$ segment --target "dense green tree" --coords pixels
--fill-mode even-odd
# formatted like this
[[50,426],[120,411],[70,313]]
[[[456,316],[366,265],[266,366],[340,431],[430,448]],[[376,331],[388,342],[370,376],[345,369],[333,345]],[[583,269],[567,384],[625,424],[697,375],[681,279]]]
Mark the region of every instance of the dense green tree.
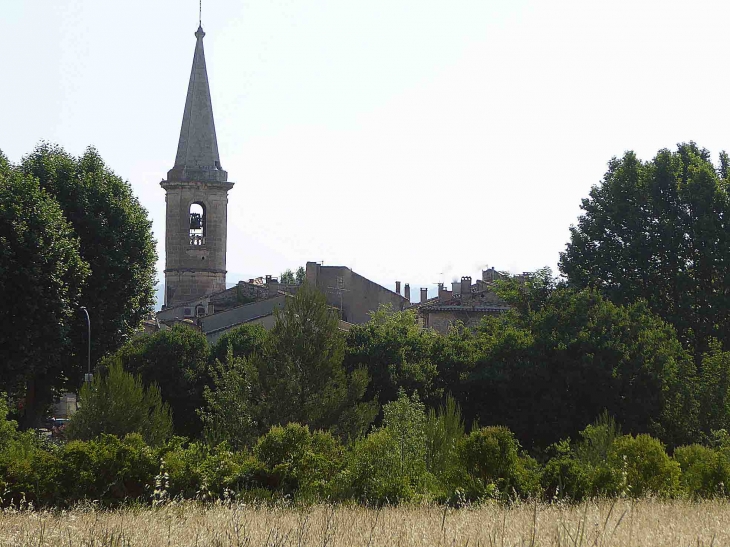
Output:
[[213,364],[217,358],[221,363],[226,361],[229,345],[234,357],[248,357],[255,353],[262,353],[267,335],[267,333],[263,326],[256,324],[244,324],[229,331],[222,335],[215,343],[212,347],[210,353],[210,360]]
[[378,397],[383,404],[397,399],[400,387],[410,393],[417,391],[421,399],[430,406],[439,402],[443,394],[437,384],[438,368],[431,358],[431,349],[439,337],[434,331],[421,329],[416,314],[412,311],[394,312],[390,307],[382,307],[372,315],[371,320],[367,323],[353,326],[348,332],[345,362],[347,369],[353,371],[360,367],[365,367],[372,379],[366,398]]
[[710,344],[709,351],[703,355],[698,382],[698,392],[700,424],[705,434],[710,435],[713,430],[730,429],[730,352],[723,352],[717,342],[713,340]]
[[0,331],[0,345],[3,349],[3,360],[0,369],[0,386],[15,398],[24,400],[23,425],[32,426],[51,400],[53,386],[63,386],[69,371],[62,357],[69,344],[69,332],[78,308],[81,291],[89,272],[88,266],[80,256],[78,240],[55,200],[40,187],[37,179],[10,166],[4,155],[0,152],[0,294],[5,305],[3,327]]
[[261,434],[273,426],[296,422],[314,429],[329,429],[343,437],[355,437],[364,433],[378,411],[377,401],[362,402],[369,378],[365,369],[357,369],[348,374],[343,366],[344,348],[344,336],[339,332],[337,315],[327,305],[323,294],[305,284],[294,297],[288,300],[284,310],[276,313],[276,320],[261,353],[254,353],[249,357],[233,357],[232,346],[225,363],[219,363],[212,372],[213,387],[205,392],[206,408],[202,413],[208,437],[220,440],[235,438],[242,444],[254,434]]
[[302,267],[300,267],[294,272],[290,269],[285,270],[284,272],[280,274],[280,282],[283,284],[296,285],[300,285],[304,283],[306,279],[306,270]]
[[730,341],[730,199],[728,193],[728,157],[723,152],[719,170],[712,164],[709,152],[691,142],[679,145],[677,151],[660,150],[654,159],[643,163],[632,151],[611,160],[601,184],[593,187],[581,206],[583,212],[577,226],[571,226],[571,237],[565,252],[561,253],[560,268],[574,287],[597,287],[614,302],[627,305],[643,297],[653,311],[675,327],[682,342],[693,351],[697,360],[708,349],[711,337],[717,338],[726,350]]
[[695,375],[693,362],[676,338],[673,329],[653,314],[642,301],[628,306],[617,306],[593,290],[558,289],[552,292],[540,309],[524,314],[514,311],[497,318],[486,319],[480,330],[486,352],[467,379],[460,402],[467,416],[484,424],[507,425],[522,440],[544,447],[563,438],[572,436],[606,409],[631,432],[652,432],[673,445],[693,438],[697,433],[697,414],[694,389]]
[[91,383],[85,383],[81,389],[79,410],[73,415],[67,427],[66,432],[69,439],[90,440],[102,434],[111,434],[122,437],[130,433],[140,433],[148,444],[158,445],[169,439],[172,433],[172,420],[169,405],[163,402],[158,387],[154,384],[145,389],[140,377],[124,371],[120,363],[114,363],[102,374],[97,374]]
[[386,404],[383,408],[383,427],[396,440],[397,450],[400,462],[400,475],[416,488],[423,486],[423,481],[426,470],[427,441],[426,430],[427,419],[425,406],[415,392],[409,397],[401,388],[397,399]]
[[288,269],[283,272],[280,275],[279,281],[283,284],[287,284],[291,285],[295,283],[295,277],[294,272],[290,269]]
[[[81,257],[89,264],[91,270],[79,302],[88,308],[91,320],[92,340],[92,358],[95,362],[105,354],[118,348],[139,325],[144,315],[151,311],[154,303],[155,268],[155,244],[151,231],[151,220],[132,192],[130,185],[110,170],[94,148],[88,148],[82,156],[75,158],[59,147],[43,143],[23,159],[19,168],[25,173],[38,179],[42,188],[57,201],[79,240]],[[85,363],[86,347],[85,317],[77,312],[71,333],[75,358],[70,361],[78,367],[74,379],[80,381],[82,377],[81,363]]]
[[182,325],[177,325],[169,330],[162,330],[150,336],[140,336],[130,341],[113,354],[102,361],[103,365],[110,366],[114,363],[120,363],[126,371],[140,376],[145,385],[155,384],[159,386],[163,401],[171,406],[174,423],[174,430],[177,435],[196,437],[201,433],[202,425],[196,412],[203,404],[203,390],[209,381],[208,368],[209,347],[205,336],[195,329]]
[[297,270],[295,274],[295,282],[300,285],[304,283],[306,280],[306,272],[304,268],[305,267],[300,266]]

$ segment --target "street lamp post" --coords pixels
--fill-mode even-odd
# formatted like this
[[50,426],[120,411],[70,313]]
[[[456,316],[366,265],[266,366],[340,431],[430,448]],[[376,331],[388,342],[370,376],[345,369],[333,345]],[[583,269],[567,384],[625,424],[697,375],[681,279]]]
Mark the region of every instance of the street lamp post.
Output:
[[87,373],[85,374],[84,381],[88,383],[91,383],[93,376],[91,372],[91,327],[89,314],[87,308],[82,305],[80,309],[84,311],[86,317],[87,323],[88,333],[87,338],[88,340],[87,360]]

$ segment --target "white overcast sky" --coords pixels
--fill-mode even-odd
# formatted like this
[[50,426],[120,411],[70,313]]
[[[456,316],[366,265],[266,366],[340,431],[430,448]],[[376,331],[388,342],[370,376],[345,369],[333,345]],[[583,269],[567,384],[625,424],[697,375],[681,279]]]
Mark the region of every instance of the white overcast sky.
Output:
[[[647,160],[661,148],[692,139],[714,153],[730,148],[730,32],[730,2],[694,0],[531,1],[523,0],[203,0],[205,47],[222,166],[236,184],[229,196],[228,281],[295,269],[309,260],[348,267],[391,288],[396,279],[421,287],[479,272],[485,264],[516,273],[556,264],[582,199],[601,178],[611,157],[632,149]],[[42,139],[57,143],[76,156],[93,144],[113,170],[128,181],[152,217],[162,272],[164,268],[164,193],[158,183],[173,165],[194,49],[198,12],[197,0],[0,0],[2,75],[0,79],[0,149],[16,163]]]

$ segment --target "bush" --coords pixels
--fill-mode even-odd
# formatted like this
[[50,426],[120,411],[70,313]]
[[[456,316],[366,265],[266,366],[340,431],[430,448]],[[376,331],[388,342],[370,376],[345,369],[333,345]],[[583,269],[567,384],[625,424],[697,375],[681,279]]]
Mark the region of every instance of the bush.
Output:
[[401,467],[400,447],[396,438],[386,429],[378,429],[362,439],[357,440],[347,456],[345,468],[336,479],[333,491],[338,499],[354,499],[361,502],[379,505],[411,500],[414,495],[413,489]]
[[177,438],[162,452],[164,470],[167,474],[167,496],[174,498],[209,500],[237,496],[251,489],[256,489],[268,485],[268,475],[264,465],[247,452],[233,452],[225,442],[212,448],[202,443],[191,443],[185,448],[183,439]]
[[591,466],[576,458],[567,441],[562,441],[553,446],[556,455],[547,462],[541,476],[541,483],[545,496],[549,499],[561,499],[565,498],[575,501],[581,501],[590,495],[592,484],[592,470]]
[[674,459],[679,463],[681,470],[681,484],[685,492],[693,498],[709,498],[726,494],[726,485],[730,484],[730,462],[726,453],[721,450],[716,450],[696,444],[679,447],[674,451]]
[[0,453],[0,488],[3,492],[2,501],[3,505],[11,504],[18,506],[25,502],[31,503],[36,506],[46,506],[63,503],[64,496],[59,484],[62,473],[61,465],[56,448],[49,446],[44,446],[42,441],[32,430],[14,436],[8,440]]
[[111,434],[122,437],[130,433],[140,433],[147,443],[154,446],[162,443],[172,435],[172,421],[169,406],[162,402],[159,390],[154,384],[145,390],[140,378],[124,371],[120,363],[116,362],[110,366],[106,375],[97,374],[91,384],[85,383],[80,392],[80,408],[72,417],[66,429],[67,437],[72,440],[90,440],[102,434]]
[[323,498],[329,496],[332,480],[342,468],[344,450],[339,441],[328,432],[310,432],[307,426],[291,423],[284,427],[276,426],[271,428],[269,432],[260,438],[254,449],[254,455],[264,464],[272,479],[271,484],[286,494],[295,494],[302,497],[315,498]]
[[648,495],[669,496],[675,495],[679,489],[680,465],[668,456],[662,443],[658,440],[646,434],[640,434],[635,437],[627,435],[618,438],[613,442],[608,457],[609,466],[623,473],[625,478],[625,492],[632,497],[640,497]]
[[452,500],[456,497],[457,491],[460,487],[465,475],[463,466],[459,458],[458,447],[459,443],[464,436],[464,425],[459,406],[449,394],[446,400],[446,405],[439,408],[438,412],[433,409],[429,411],[424,428],[426,445],[425,460],[427,472],[431,474],[437,482],[437,498],[443,501]]
[[396,400],[388,403],[383,407],[383,426],[396,441],[397,449],[397,454],[400,460],[399,473],[416,491],[423,491],[426,469],[426,420],[425,407],[415,391],[409,399],[405,392],[401,389]]
[[17,422],[14,420],[8,420],[7,417],[9,413],[9,409],[5,393],[0,393],[0,449],[5,448],[17,435]]
[[121,439],[113,435],[103,434],[96,439],[88,442],[70,441],[60,452],[61,468],[60,485],[67,504],[82,500],[96,500],[106,505],[115,504],[131,499],[140,499],[148,497],[159,467],[158,459],[139,434],[131,434]]
[[519,454],[520,446],[510,429],[499,426],[492,426],[474,430],[459,443],[459,454],[469,478],[467,497],[481,497],[492,493],[491,483],[504,498],[509,497],[515,493],[521,496],[526,496],[537,493],[539,486],[539,470],[536,462],[531,458],[521,458]]

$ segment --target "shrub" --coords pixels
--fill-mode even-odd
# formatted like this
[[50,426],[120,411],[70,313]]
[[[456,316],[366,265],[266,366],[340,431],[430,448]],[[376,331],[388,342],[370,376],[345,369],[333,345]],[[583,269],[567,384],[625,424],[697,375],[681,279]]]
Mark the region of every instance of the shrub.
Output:
[[247,490],[259,488],[267,485],[268,476],[263,464],[246,452],[233,452],[225,442],[212,448],[202,443],[193,442],[184,447],[183,439],[177,438],[164,450],[162,456],[168,479],[167,492],[169,497],[208,500],[240,495]]
[[426,468],[426,417],[424,404],[420,401],[415,391],[409,399],[405,391],[401,389],[396,400],[383,406],[383,425],[396,442],[398,456],[400,461],[399,472],[402,477],[417,490],[423,490]]
[[595,466],[605,463],[609,452],[614,440],[621,436],[621,429],[613,417],[604,411],[593,424],[588,425],[580,434],[581,439],[575,449],[577,458],[584,463]]
[[681,484],[686,493],[693,498],[708,498],[726,494],[726,485],[730,484],[730,463],[726,454],[721,450],[716,450],[696,444],[675,448],[674,457],[681,467]]
[[254,454],[266,467],[270,474],[274,486],[287,494],[296,494],[303,497],[323,498],[329,494],[331,481],[342,468],[343,458],[343,448],[339,441],[328,432],[310,432],[307,426],[291,423],[284,427],[276,426],[271,428],[269,432],[260,438],[254,449]]
[[4,448],[17,436],[17,422],[13,420],[8,420],[7,417],[9,413],[9,409],[5,393],[0,393],[0,449]]
[[459,449],[460,456],[470,480],[469,487],[472,496],[480,497],[490,492],[489,485],[493,484],[503,496],[509,496],[515,491],[519,494],[525,494],[534,484],[532,469],[532,462],[521,462],[519,454],[520,446],[510,429],[500,426],[491,426],[478,429],[473,431],[460,442]]
[[366,503],[379,505],[411,500],[415,493],[406,476],[401,469],[400,447],[397,439],[386,429],[378,429],[364,438],[357,440],[347,456],[344,470],[338,475],[333,490],[338,499],[353,499]]
[[124,371],[120,363],[116,362],[110,366],[106,375],[97,374],[91,384],[85,383],[80,392],[80,408],[72,417],[66,429],[68,439],[90,440],[102,434],[111,434],[122,437],[130,433],[140,433],[146,442],[154,446],[162,443],[172,435],[172,421],[169,406],[162,402],[159,390],[154,384],[145,390],[140,378]]
[[592,470],[591,466],[576,458],[569,445],[569,441],[565,440],[553,445],[555,456],[547,462],[541,476],[541,485],[547,499],[561,499],[565,498],[575,501],[580,501],[590,495],[592,483]]
[[460,467],[457,448],[459,443],[464,436],[465,429],[459,406],[450,394],[446,399],[446,405],[439,408],[438,412],[433,409],[429,410],[425,425],[426,458],[426,469],[444,482],[450,482]]
[[676,494],[679,488],[680,466],[668,456],[662,443],[658,440],[646,434],[640,434],[635,437],[627,435],[618,438],[613,442],[608,457],[609,465],[615,470],[619,470],[624,474],[626,493],[632,497],[640,497],[648,495],[670,496]]
[[0,453],[0,488],[3,492],[2,503],[19,505],[25,502],[31,503],[37,506],[44,506],[62,503],[64,497],[59,484],[62,473],[60,461],[55,448],[50,446],[44,447],[41,439],[32,430],[22,433],[13,435],[11,439],[6,440],[5,445]]
[[67,504],[86,499],[99,501],[104,504],[115,504],[130,499],[139,499],[147,497],[159,468],[158,459],[139,434],[130,434],[121,439],[113,435],[103,434],[96,439],[88,442],[78,441],[70,441],[61,451],[60,456],[62,469],[59,481]]

